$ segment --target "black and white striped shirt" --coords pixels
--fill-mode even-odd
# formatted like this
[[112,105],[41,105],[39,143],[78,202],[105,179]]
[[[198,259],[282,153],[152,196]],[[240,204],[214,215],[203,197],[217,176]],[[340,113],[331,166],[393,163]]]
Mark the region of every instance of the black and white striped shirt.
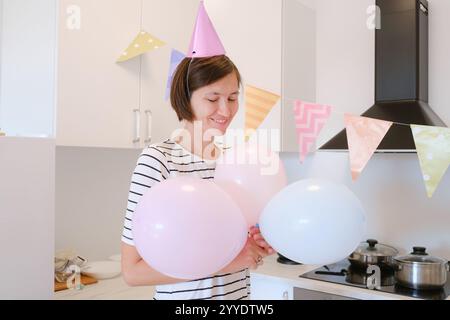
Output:
[[[216,165],[215,161],[205,160],[185,149],[180,145],[171,140],[167,140],[163,142],[151,145],[144,149],[138,159],[136,167],[133,173],[130,187],[122,237],[122,241],[130,245],[134,245],[132,230],[133,213],[142,195],[156,183],[169,178],[185,175],[196,176],[203,179],[213,179]],[[199,299],[212,300],[224,299],[237,300],[242,299],[247,301],[250,297],[250,276],[248,268],[235,273],[220,274],[196,280],[173,284],[156,286],[156,293],[154,299],[179,300]]]

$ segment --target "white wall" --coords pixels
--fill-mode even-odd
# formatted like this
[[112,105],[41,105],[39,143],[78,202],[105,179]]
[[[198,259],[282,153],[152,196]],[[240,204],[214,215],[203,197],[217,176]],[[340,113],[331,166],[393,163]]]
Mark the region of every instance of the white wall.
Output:
[[[403,251],[408,250],[414,245],[422,245],[428,247],[431,253],[450,259],[450,195],[450,174],[446,175],[432,199],[428,199],[422,179],[418,160],[416,154],[376,154],[372,159],[358,181],[354,184],[351,179],[347,153],[319,152],[308,158],[304,164],[300,165],[297,153],[283,153],[282,158],[285,165],[290,183],[305,178],[313,177],[329,179],[349,186],[362,202],[367,211],[368,225],[367,236],[392,245]],[[56,147],[56,249],[73,248],[79,253],[93,260],[105,259],[109,256],[119,252],[122,226],[131,174],[140,150],[90,148]]]
[[447,125],[450,125],[450,91],[448,88],[450,81],[450,37],[447,35],[450,28],[450,1],[446,0],[429,0],[429,29],[429,54],[429,102],[433,109]]
[[[326,142],[337,133],[344,128],[342,113],[347,112],[355,114],[361,114],[374,104],[375,57],[375,31],[367,28],[368,13],[366,8],[375,4],[375,0],[316,0],[317,30],[317,79],[316,88],[317,102],[334,105],[337,112],[333,114],[321,134],[317,142],[318,147]],[[448,18],[450,13],[450,1],[444,0],[429,0],[429,54],[429,103],[446,124],[450,124],[450,92],[447,88],[450,81],[450,39],[447,34],[450,27],[450,22]]]
[[0,105],[0,116],[2,129],[10,136],[53,136],[55,94],[56,30],[56,0],[3,0],[2,37],[1,56]]
[[56,193],[55,250],[72,248],[79,254],[85,256],[91,260],[102,260],[120,252],[120,243],[130,181],[140,150],[136,149],[90,148],[74,147],[65,147],[57,146],[56,151]]
[[0,237],[0,299],[49,299],[53,298],[54,262],[54,186],[55,145],[54,140],[46,139],[2,137],[0,141],[0,224],[1,228]]
[[374,238],[380,241],[394,246],[403,252],[411,250],[412,246],[426,246],[430,253],[443,257],[450,260],[450,173],[445,177],[432,199],[428,199],[422,178],[418,159],[415,154],[375,154],[357,182],[352,183],[347,152],[328,152],[322,151],[308,157],[304,164],[300,166],[297,153],[283,154],[283,160],[285,164],[290,182],[308,178],[323,178],[347,185],[358,197],[366,210],[368,225],[366,238]]
[[[283,155],[289,177],[292,181],[307,177],[319,177],[326,178],[348,185],[359,197],[367,209],[369,225],[367,237],[373,237],[404,250],[409,250],[412,245],[423,245],[428,247],[432,253],[450,258],[450,171],[444,178],[432,200],[427,198],[418,162],[417,155],[377,154],[372,158],[358,182],[351,183],[347,153],[318,152],[315,156],[309,158],[304,165],[300,165],[297,153]],[[359,115],[374,103],[374,32],[366,28],[367,17],[366,10],[369,5],[374,4],[374,0],[316,0],[317,32],[317,102],[335,105],[337,112],[349,112]],[[442,119],[450,125],[450,92],[447,87],[450,80],[450,38],[447,34],[450,29],[450,0],[430,0],[430,104]],[[341,114],[334,114],[324,128],[317,144],[321,145],[344,127]]]
[[3,34],[3,23],[4,19],[3,14],[3,1],[5,0],[0,0],[0,130],[1,132],[2,124],[2,116],[1,97],[2,78],[1,74],[2,74],[2,52],[3,40],[2,42]]
[[[357,183],[351,183],[348,161],[348,154],[323,152],[307,160],[304,165],[299,165],[297,153],[282,154],[291,182],[306,177],[322,177],[349,185],[361,200],[367,209],[369,228],[367,236],[373,237],[407,251],[412,245],[427,245],[432,253],[450,258],[450,215],[448,209],[450,205],[450,172],[445,176],[433,199],[427,199],[416,155],[375,155]],[[92,259],[103,259],[117,250],[131,172],[138,155],[137,150],[121,150],[74,148],[57,148],[57,209],[56,230],[57,248],[74,247]],[[373,104],[374,90],[374,36],[366,27],[366,8],[375,1],[369,0],[319,0],[315,3],[319,11],[316,15],[318,20],[317,47],[317,100],[333,104],[348,112],[361,113]],[[450,38],[445,33],[450,27],[450,3],[446,0],[430,0],[430,100],[434,108],[444,120],[450,123],[450,93],[445,87],[450,81]],[[324,141],[343,128],[342,120],[340,116],[325,128]],[[224,45],[229,40],[224,37]]]

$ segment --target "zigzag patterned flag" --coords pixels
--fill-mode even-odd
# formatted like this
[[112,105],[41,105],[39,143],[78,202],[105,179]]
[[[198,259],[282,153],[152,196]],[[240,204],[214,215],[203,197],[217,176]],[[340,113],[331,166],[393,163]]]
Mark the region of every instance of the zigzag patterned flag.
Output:
[[294,108],[296,128],[297,136],[299,145],[300,161],[303,162],[326,122],[330,116],[332,107],[331,106],[311,103],[304,102],[300,100],[296,100],[294,103]]

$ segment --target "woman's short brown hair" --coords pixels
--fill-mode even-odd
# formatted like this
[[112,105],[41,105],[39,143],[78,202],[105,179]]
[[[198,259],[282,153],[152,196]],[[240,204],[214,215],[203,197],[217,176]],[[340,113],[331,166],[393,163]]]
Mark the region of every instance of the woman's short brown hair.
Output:
[[231,60],[224,55],[202,58],[184,58],[178,66],[174,74],[171,86],[170,97],[171,104],[177,115],[179,120],[194,121],[194,115],[191,106],[190,100],[192,92],[200,88],[213,83],[234,72],[236,75],[239,86],[241,83],[241,77],[237,68]]

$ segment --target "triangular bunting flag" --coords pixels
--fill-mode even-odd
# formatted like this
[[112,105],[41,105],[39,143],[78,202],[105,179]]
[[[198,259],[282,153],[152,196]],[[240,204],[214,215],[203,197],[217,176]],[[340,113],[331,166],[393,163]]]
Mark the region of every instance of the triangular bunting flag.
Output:
[[251,133],[255,131],[261,124],[280,98],[280,96],[258,88],[246,84],[245,89],[245,124],[246,140],[248,140]]
[[189,47],[187,54],[187,57],[208,57],[221,55],[225,55],[225,50],[210,19],[205,9],[203,1],[200,1],[197,18],[195,25],[194,30]]
[[169,99],[171,86],[174,72],[181,61],[185,58],[184,54],[174,49],[172,49],[170,60],[170,64],[168,77],[167,82],[165,95],[165,99],[166,101]]
[[145,31],[141,31],[135,38],[129,46],[122,54],[118,59],[117,62],[121,62],[126,61],[142,54],[149,51],[162,47],[165,43]]
[[331,113],[331,106],[309,103],[298,100],[294,101],[294,109],[296,128],[297,136],[299,145],[300,161],[303,162],[326,122]]
[[432,197],[446,171],[450,164],[450,128],[411,125],[411,128],[414,139],[427,192],[429,198]]
[[345,114],[345,120],[346,130],[349,152],[351,171],[353,181],[356,181],[373,154],[376,150],[393,123],[386,121],[364,117],[349,115],[351,114]]

